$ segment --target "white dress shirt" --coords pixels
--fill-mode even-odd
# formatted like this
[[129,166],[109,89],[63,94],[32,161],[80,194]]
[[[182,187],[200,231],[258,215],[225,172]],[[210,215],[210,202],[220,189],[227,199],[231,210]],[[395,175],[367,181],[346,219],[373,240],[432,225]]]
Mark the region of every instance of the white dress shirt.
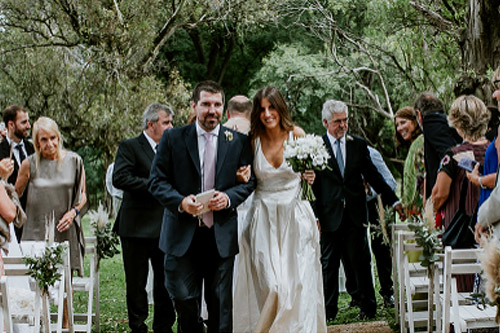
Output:
[[[20,166],[21,164],[19,153],[19,149],[15,148],[18,144],[14,142],[7,136],[6,135],[6,139],[9,144],[12,148],[12,152],[15,159],[18,165]],[[28,157],[28,155],[25,147],[24,140],[21,140],[19,144],[21,144],[21,146],[25,155],[25,157]],[[13,148],[12,146],[13,144]]]
[[147,140],[154,152],[156,155],[157,149],[157,145],[159,144],[155,142],[146,132],[147,131],[143,131],[143,133],[145,136]]

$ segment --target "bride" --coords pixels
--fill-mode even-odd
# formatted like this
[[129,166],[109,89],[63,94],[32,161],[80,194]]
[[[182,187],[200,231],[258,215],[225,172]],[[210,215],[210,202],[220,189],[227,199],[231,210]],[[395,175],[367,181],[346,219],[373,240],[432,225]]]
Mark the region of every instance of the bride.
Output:
[[[258,181],[253,201],[242,229],[237,277],[234,294],[234,332],[326,332],[326,325],[320,257],[319,234],[315,217],[309,202],[300,200],[300,175],[294,172],[283,158],[283,145],[286,140],[291,140],[305,134],[301,128],[293,125],[284,99],[277,89],[269,86],[261,89],[255,94],[251,119],[251,131],[254,154],[254,170]],[[310,171],[302,175],[311,184],[314,180],[314,172]]]

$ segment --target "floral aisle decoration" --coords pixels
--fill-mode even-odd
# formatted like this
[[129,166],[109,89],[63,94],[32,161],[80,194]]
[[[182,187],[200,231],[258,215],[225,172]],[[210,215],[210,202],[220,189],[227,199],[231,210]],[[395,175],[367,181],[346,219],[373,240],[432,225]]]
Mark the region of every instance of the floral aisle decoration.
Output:
[[97,261],[97,268],[99,268],[99,264],[101,259],[111,258],[120,252],[118,248],[119,244],[119,239],[116,233],[112,232],[111,223],[109,223],[108,212],[104,208],[101,202],[99,202],[98,210],[92,210],[88,212],[88,217],[89,215],[91,225],[93,228],[94,234],[96,238],[96,244],[98,260]]
[[[38,287],[36,291],[35,306],[35,311],[40,311],[40,300],[42,305],[41,311],[42,325],[40,332],[50,333],[50,325],[49,292],[49,288],[54,286],[56,282],[64,283],[61,281],[64,262],[64,257],[67,253],[68,249],[67,243],[54,243],[54,239],[55,219],[54,212],[49,216],[45,216],[45,243],[41,252],[35,244],[33,247],[33,256],[24,256],[24,262],[28,268],[27,275],[34,279]],[[35,323],[35,331],[38,331],[40,323]]]
[[53,287],[55,283],[60,279],[62,275],[60,269],[63,265],[64,257],[63,257],[66,247],[66,243],[50,244],[52,245],[47,244],[42,255],[26,256],[23,260],[28,267],[28,275],[36,281],[43,295],[49,295],[49,287]]
[[412,216],[412,220],[409,224],[409,229],[415,232],[415,241],[422,248],[422,252],[419,257],[422,266],[427,268],[427,275],[429,280],[428,299],[428,316],[429,314],[427,327],[432,331],[433,324],[433,303],[434,287],[435,283],[434,279],[437,266],[436,263],[439,259],[438,253],[442,253],[443,246],[440,238],[442,231],[435,227],[433,211],[433,205],[431,200],[429,200],[426,205],[423,216]]
[[[321,171],[327,168],[330,169],[327,164],[329,158],[329,154],[325,146],[322,138],[316,135],[308,134],[303,137],[300,137],[290,141],[285,141],[284,146],[284,157],[287,162],[292,168],[294,172],[304,173],[307,170]],[[311,186],[304,177],[301,181],[302,193],[302,200],[314,201],[315,197]]]
[[484,250],[481,254],[479,259],[483,268],[483,277],[486,282],[485,287],[486,296],[495,307],[496,305],[496,312],[495,321],[498,325],[500,322],[500,244],[498,238],[494,237],[487,238],[483,239],[482,246]]

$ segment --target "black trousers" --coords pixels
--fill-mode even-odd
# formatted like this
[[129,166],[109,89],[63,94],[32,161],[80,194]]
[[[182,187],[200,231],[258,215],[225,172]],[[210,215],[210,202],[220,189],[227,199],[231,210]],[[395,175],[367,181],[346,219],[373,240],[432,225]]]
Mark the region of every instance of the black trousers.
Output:
[[[389,245],[383,244],[383,236],[381,232],[375,230],[371,230],[371,250],[374,256],[378,274],[378,278],[381,286],[379,294],[384,297],[388,297],[393,295],[392,266],[392,259]],[[346,289],[353,300],[358,300],[359,296],[359,292],[357,289],[355,273],[351,268],[348,263],[343,261],[344,269],[346,277]],[[377,209],[377,199],[374,199],[367,202],[369,223],[372,229],[379,228],[380,224],[379,219],[379,215]],[[390,230],[388,231],[388,236],[391,237]]]
[[148,302],[146,289],[149,267],[149,261],[151,261],[154,276],[153,281],[154,313],[153,322],[153,330],[155,333],[164,332],[172,332],[172,327],[176,319],[173,303],[165,287],[165,279],[163,266],[164,260],[164,254],[158,247],[159,238],[145,238],[121,237],[122,250],[126,282],[126,297],[129,322],[129,326],[132,332],[148,332],[148,328],[145,321],[148,316]]
[[355,283],[361,310],[370,315],[376,313],[376,302],[371,271],[371,259],[365,227],[356,226],[348,217],[344,216],[339,229],[333,232],[322,232],[321,236],[322,264],[326,315],[327,319],[335,319],[338,309],[339,284],[338,281],[340,263],[341,259],[345,265],[351,268],[355,279]]
[[213,228],[197,228],[190,247],[184,256],[178,257],[166,254],[165,262],[166,286],[173,300],[178,316],[178,322],[181,333],[190,333],[203,332],[203,323],[200,315],[201,307],[201,297],[202,286],[204,282],[204,296],[207,304],[208,316],[207,328],[209,332],[232,332],[232,287],[234,260],[234,256],[223,258],[219,256],[216,244]]

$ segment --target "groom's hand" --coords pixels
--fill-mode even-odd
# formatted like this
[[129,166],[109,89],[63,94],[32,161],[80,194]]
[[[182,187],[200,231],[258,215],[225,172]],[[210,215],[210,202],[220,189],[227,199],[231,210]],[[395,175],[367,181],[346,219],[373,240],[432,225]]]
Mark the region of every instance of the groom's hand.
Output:
[[213,197],[208,202],[208,208],[214,211],[218,211],[227,208],[229,201],[228,195],[222,192],[216,191]]
[[194,195],[187,195],[181,202],[181,210],[185,212],[194,216],[199,214],[199,213],[203,207],[203,204],[199,203],[196,202],[196,199]]

